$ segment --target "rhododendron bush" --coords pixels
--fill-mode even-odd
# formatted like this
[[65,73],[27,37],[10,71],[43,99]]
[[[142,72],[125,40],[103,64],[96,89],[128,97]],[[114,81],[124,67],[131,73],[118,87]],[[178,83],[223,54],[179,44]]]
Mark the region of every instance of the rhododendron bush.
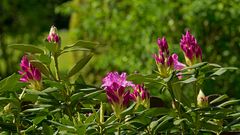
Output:
[[[46,39],[42,46],[38,46],[26,44],[13,44],[9,47],[25,52],[20,62],[19,71],[12,75],[0,81],[0,106],[2,110],[0,112],[0,131],[4,134],[94,134],[158,134],[218,134],[226,132],[231,132],[240,131],[240,120],[239,99],[233,99],[225,95],[221,95],[217,93],[213,95],[205,95],[203,87],[204,82],[222,75],[224,72],[238,70],[234,67],[222,67],[217,64],[205,62],[201,48],[194,36],[188,31],[182,35],[180,42],[180,48],[184,54],[178,54],[170,52],[168,43],[165,37],[157,39],[158,50],[152,56],[152,60],[155,61],[157,69],[153,74],[144,75],[140,73],[128,73],[115,71],[111,71],[103,77],[101,86],[96,86],[85,83],[84,78],[78,73],[82,69],[94,55],[97,49],[101,44],[94,42],[80,40],[71,45],[61,46],[61,38],[57,31],[56,27],[52,26]],[[66,73],[60,72],[58,61],[61,55],[67,53],[75,51],[83,53],[82,58]],[[184,55],[185,61],[179,59],[178,55]]]

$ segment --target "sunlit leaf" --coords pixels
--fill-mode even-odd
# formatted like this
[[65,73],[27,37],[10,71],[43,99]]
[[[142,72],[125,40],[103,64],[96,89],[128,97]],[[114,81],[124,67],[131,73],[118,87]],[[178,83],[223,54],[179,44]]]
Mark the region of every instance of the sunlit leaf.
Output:
[[25,52],[35,53],[39,53],[43,54],[45,52],[43,50],[38,47],[34,45],[26,44],[12,44],[8,46],[11,48]]
[[90,54],[86,56],[80,60],[72,67],[68,73],[68,77],[70,77],[74,75],[82,69],[88,62],[92,57],[94,55]]

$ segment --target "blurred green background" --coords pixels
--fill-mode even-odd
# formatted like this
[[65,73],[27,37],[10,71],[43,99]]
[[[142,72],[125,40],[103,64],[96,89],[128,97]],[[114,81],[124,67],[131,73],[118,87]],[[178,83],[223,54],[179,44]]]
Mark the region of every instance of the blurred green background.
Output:
[[[1,0],[0,5],[0,79],[1,79],[17,71],[20,59],[23,54],[9,49],[7,45],[13,43],[28,43],[41,45],[48,34],[51,25],[55,25],[60,31],[60,35],[62,38],[63,45],[70,44],[79,39],[99,42],[104,45],[91,61],[84,69],[81,73],[87,82],[100,87],[102,77],[109,71],[125,71],[129,73],[139,72],[143,74],[151,74],[156,69],[154,60],[151,55],[157,52],[157,48],[156,41],[157,37],[165,36],[169,44],[171,52],[176,52],[179,56],[181,61],[184,62],[183,55],[180,50],[179,43],[182,35],[186,30],[190,30],[197,39],[203,51],[203,61],[217,63],[223,66],[231,66],[240,67],[240,0],[191,0],[177,0],[179,1],[162,0],[81,0]],[[239,71],[226,73],[223,77],[206,82],[203,88],[207,95],[215,93],[226,93],[230,96],[240,98],[240,72]],[[60,68],[64,74],[76,61],[80,56],[77,52],[60,57]]]

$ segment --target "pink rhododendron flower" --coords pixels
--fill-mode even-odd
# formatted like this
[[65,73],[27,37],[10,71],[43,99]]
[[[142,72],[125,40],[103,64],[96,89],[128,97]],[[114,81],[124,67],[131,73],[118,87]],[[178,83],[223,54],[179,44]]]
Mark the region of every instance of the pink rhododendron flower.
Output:
[[200,47],[197,42],[197,41],[193,35],[191,35],[190,31],[187,31],[185,35],[183,35],[181,40],[180,43],[181,49],[183,50],[186,62],[189,66],[190,66],[197,63],[202,61],[202,51]]
[[133,93],[130,94],[133,100],[139,105],[141,104],[147,108],[151,107],[150,106],[150,97],[149,93],[144,87],[144,85],[140,85],[138,84],[134,86],[133,89],[134,90]]
[[18,71],[21,76],[22,74],[22,77],[20,79],[21,82],[27,82],[31,84],[31,86],[30,87],[34,89],[40,90],[41,88],[41,81],[42,77],[41,76],[41,72],[30,63],[26,55],[24,57],[23,55],[20,65],[21,70]]
[[127,87],[131,86],[135,86],[132,83],[132,82],[126,80],[126,73],[119,74],[118,72],[109,72],[106,77],[102,79],[103,84],[102,86],[106,91],[107,97],[112,106],[113,109],[115,113],[116,117],[120,117],[120,113],[126,108],[129,103],[131,98],[129,90],[127,90]]

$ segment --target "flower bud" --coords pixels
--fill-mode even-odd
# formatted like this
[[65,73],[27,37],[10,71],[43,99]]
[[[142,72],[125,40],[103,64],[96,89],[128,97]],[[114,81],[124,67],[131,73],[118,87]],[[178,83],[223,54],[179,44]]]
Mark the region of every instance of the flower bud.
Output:
[[158,54],[154,54],[153,57],[155,58],[156,64],[157,65],[160,76],[165,78],[169,76],[172,72],[174,70],[180,70],[184,68],[185,66],[185,65],[179,62],[177,54],[175,54],[169,55],[168,45],[166,39],[163,37],[162,39],[158,38],[158,41],[157,41],[159,49],[159,53]]
[[197,98],[197,103],[198,107],[203,108],[208,106],[208,97],[206,97],[202,91],[203,90],[200,90],[198,95]]
[[61,44],[60,43],[60,37],[58,36],[57,29],[55,26],[51,26],[51,28],[49,34],[47,38],[48,42],[53,43]]
[[39,70],[40,69],[35,68],[29,61],[26,55],[24,57],[23,55],[20,65],[21,70],[18,71],[18,72],[22,77],[20,79],[21,83],[22,82],[30,83],[29,87],[33,89],[40,90],[42,89],[42,85],[41,80],[42,80],[41,73]]
[[149,108],[150,106],[150,97],[149,93],[144,87],[144,85],[140,85],[138,84],[134,86],[133,89],[134,90],[132,94],[130,94],[131,98],[139,105],[141,104],[142,105],[146,108]]
[[188,30],[185,35],[183,35],[181,40],[180,43],[181,49],[183,50],[186,62],[189,66],[190,66],[202,61],[202,51],[195,38]]

